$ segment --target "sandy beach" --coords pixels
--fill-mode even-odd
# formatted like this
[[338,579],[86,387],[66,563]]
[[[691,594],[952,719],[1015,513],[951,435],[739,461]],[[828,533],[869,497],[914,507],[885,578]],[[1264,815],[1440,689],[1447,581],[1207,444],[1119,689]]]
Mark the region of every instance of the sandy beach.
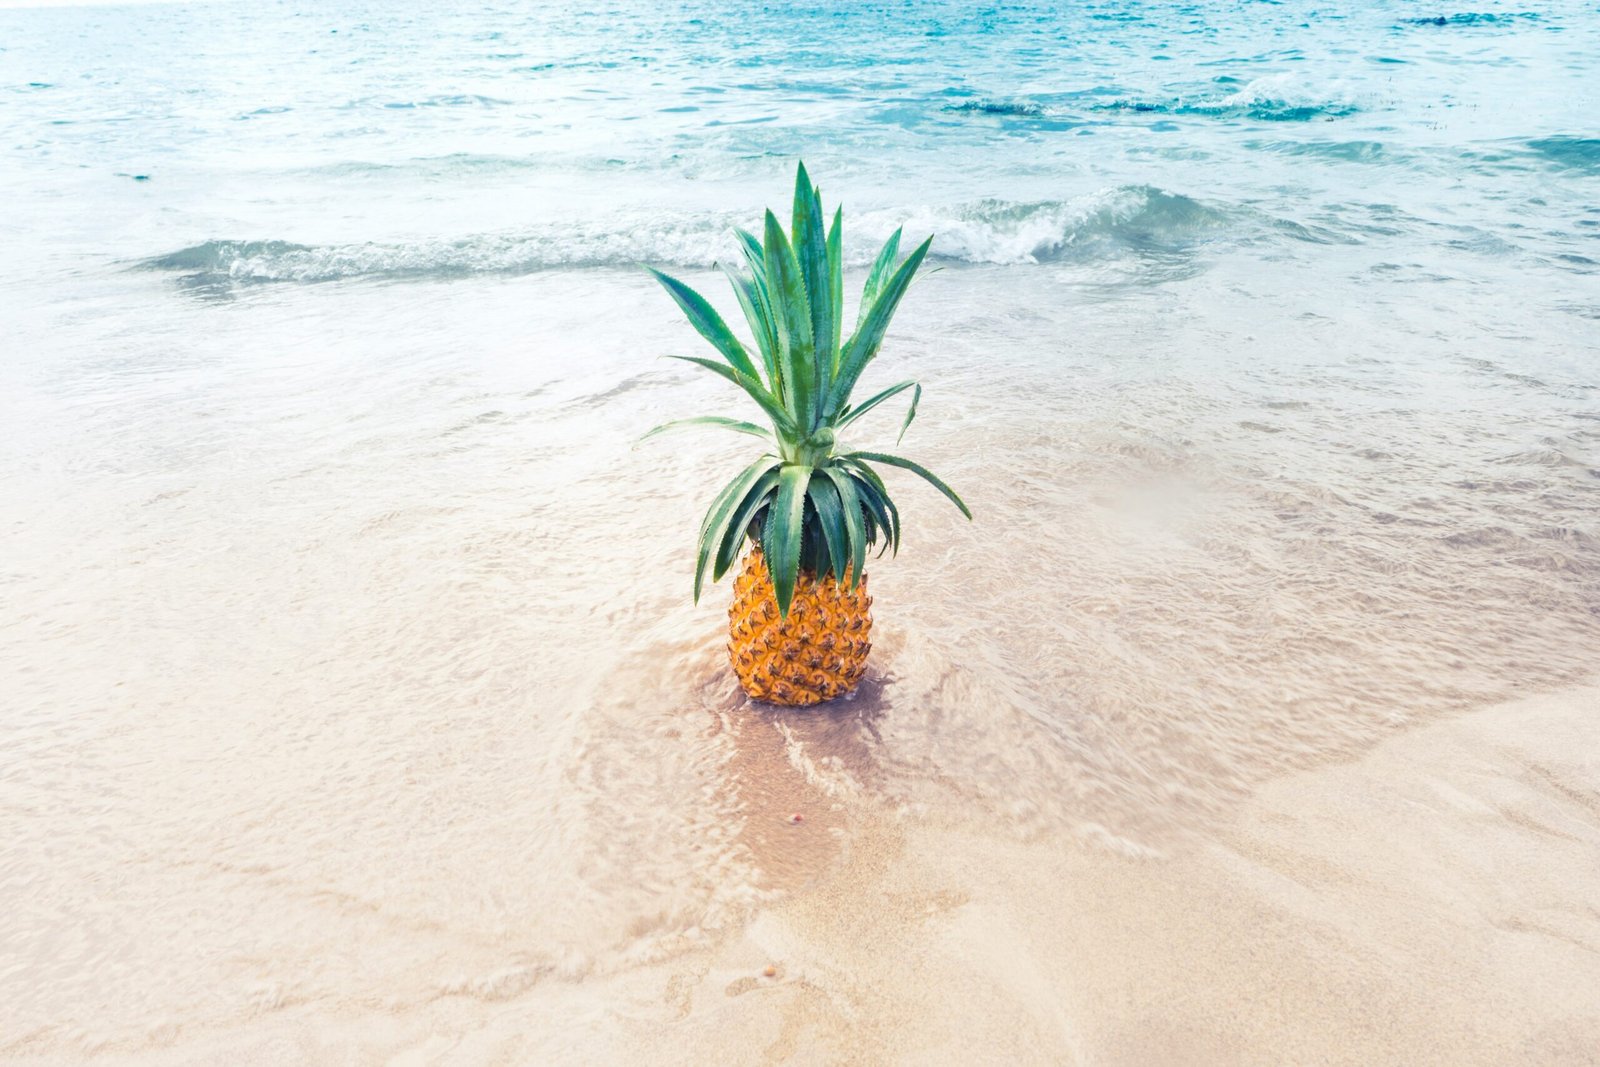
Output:
[[[793,739],[769,721],[741,724],[740,757],[759,765],[771,791],[750,809],[750,837],[772,868],[789,870],[790,889],[749,921],[641,967],[577,982],[551,975],[502,998],[447,995],[398,1013],[354,1002],[335,1010],[288,1005],[220,1029],[158,1033],[129,1061],[154,1064],[330,1062],[408,1065],[460,1063],[879,1063],[982,1062],[1120,1064],[1242,1063],[1591,1064],[1600,1048],[1600,914],[1593,895],[1600,864],[1600,689],[1587,686],[1479,710],[1395,735],[1361,758],[1289,775],[1267,784],[1220,825],[1175,836],[1160,853],[1134,858],[1060,841],[1004,839],[983,826],[887,809],[839,774],[819,773]],[[794,808],[814,813],[802,830],[786,824]]]

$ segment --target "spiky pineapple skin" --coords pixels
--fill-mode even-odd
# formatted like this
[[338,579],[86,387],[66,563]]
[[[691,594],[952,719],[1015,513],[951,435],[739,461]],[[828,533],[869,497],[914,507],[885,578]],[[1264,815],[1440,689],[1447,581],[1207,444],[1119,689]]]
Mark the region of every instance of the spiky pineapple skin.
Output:
[[830,575],[819,582],[813,574],[800,573],[787,620],[780,617],[773,584],[761,551],[749,552],[734,583],[734,596],[729,612],[729,659],[744,691],[754,699],[791,707],[808,707],[840,696],[852,690],[865,673],[870,644],[871,614],[865,574],[854,591]]

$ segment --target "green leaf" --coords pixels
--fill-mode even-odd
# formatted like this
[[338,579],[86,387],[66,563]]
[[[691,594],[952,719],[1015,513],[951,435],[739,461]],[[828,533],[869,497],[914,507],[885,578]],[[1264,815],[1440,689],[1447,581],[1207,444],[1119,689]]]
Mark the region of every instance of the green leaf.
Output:
[[797,169],[793,208],[793,246],[807,298],[810,328],[814,351],[812,363],[812,396],[826,397],[836,359],[833,347],[834,329],[830,299],[831,285],[827,247],[819,192],[811,184],[803,163]]
[[768,511],[763,530],[763,547],[781,616],[787,618],[797,579],[802,538],[806,489],[812,474],[812,467],[798,464],[786,464],[780,468],[777,498]]
[[858,328],[865,319],[875,303],[897,257],[903,229],[897,229],[885,243],[870,269],[863,291],[861,303],[858,312]]
[[901,527],[898,509],[879,475],[862,461],[841,457],[837,462],[855,472],[859,480],[858,489],[864,502],[877,516],[880,523],[885,529],[893,553],[897,555],[901,532]]
[[897,446],[903,439],[904,435],[915,417],[922,393],[920,384],[915,387],[912,400],[901,426],[896,442]]
[[769,382],[774,393],[781,392],[777,372],[781,322],[775,317],[770,289],[767,278],[764,250],[755,236],[740,227],[734,230],[740,242],[740,250],[751,273],[750,278],[757,308],[765,325],[772,349],[772,365],[769,369]]
[[829,299],[831,306],[832,335],[831,340],[832,368],[830,375],[837,370],[841,341],[844,314],[843,293],[842,217],[842,207],[837,209],[827,236],[827,249],[829,273]]
[[776,381],[776,339],[765,296],[753,279],[744,277],[736,273],[730,268],[723,266],[723,270],[731,283],[738,301],[757,344],[766,374],[766,382],[769,386]]
[[702,523],[698,546],[694,586],[694,598],[697,603],[702,589],[705,569],[714,547],[719,545],[735,505],[744,499],[750,488],[766,473],[778,466],[778,462],[764,456],[753,463],[728,483],[712,504]]
[[857,488],[867,509],[868,516],[872,521],[869,525],[869,541],[877,532],[882,531],[882,540],[877,555],[879,559],[887,551],[894,555],[898,553],[898,529],[889,527],[886,522],[887,517],[883,509],[886,502],[866,480],[858,480]]
[[794,422],[775,397],[754,377],[743,374],[715,361],[701,357],[671,355],[666,357],[699,365],[723,377],[738,386],[754,399],[773,420],[780,433],[792,435],[796,432]]
[[832,572],[842,583],[846,574],[846,565],[850,552],[845,516],[839,492],[829,476],[821,479],[813,477],[807,489],[825,538]]
[[741,500],[735,504],[730,514],[730,520],[718,544],[713,564],[713,581],[719,580],[736,561],[751,521],[762,506],[766,506],[778,482],[778,471],[769,468],[749,489]]
[[876,355],[892,317],[931,244],[931,237],[919,246],[894,273],[872,304],[870,310],[855,333],[846,344],[842,354],[840,371],[834,382],[825,412],[829,416],[842,409],[866,364]]
[[701,416],[670,421],[655,427],[637,440],[636,446],[661,434],[695,426],[716,426],[772,441],[772,432],[768,429],[751,423],[718,416]]
[[878,405],[909,388],[921,388],[916,381],[905,380],[882,391],[857,406],[846,408],[841,414],[841,418],[837,425],[841,429],[850,425]]
[[850,547],[850,572],[848,583],[851,590],[858,586],[864,570],[867,536],[864,524],[862,506],[854,480],[848,473],[831,465],[820,469],[835,486],[839,494]]
[[773,308],[773,319],[779,328],[778,366],[782,388],[781,395],[796,424],[807,434],[816,428],[815,409],[819,406],[814,389],[813,349],[810,316],[805,287],[795,255],[775,215],[770,210],[766,214],[765,247],[766,276]]
[[847,454],[849,458],[872,461],[898,467],[912,472],[920,476],[955,504],[970,521],[972,513],[956,493],[940,479],[921,465],[904,458],[887,454],[863,451],[856,451]]
[[[831,570],[831,561],[825,535],[819,518],[812,504],[814,500],[808,493],[808,506],[806,510],[800,567],[800,572],[821,576],[825,575]],[[811,484],[817,483],[814,476]]]
[[750,269],[755,280],[764,285],[766,276],[764,251],[760,241],[751,233],[741,228],[735,228],[735,233],[740,242],[741,251]]
[[722,354],[733,368],[753,378],[759,379],[759,374],[745,349],[710,304],[692,288],[672,277],[652,268],[646,268],[671,295],[688,317],[694,328]]

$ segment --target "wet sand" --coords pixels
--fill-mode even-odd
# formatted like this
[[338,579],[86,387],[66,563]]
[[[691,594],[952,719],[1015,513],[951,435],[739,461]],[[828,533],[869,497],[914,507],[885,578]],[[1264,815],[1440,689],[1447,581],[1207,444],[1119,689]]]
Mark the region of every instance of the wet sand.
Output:
[[[1229,1063],[1588,1064],[1600,1050],[1600,688],[1577,688],[1472,712],[1398,734],[1359,759],[1288,775],[1264,785],[1219,828],[1176,836],[1160,854],[1134,857],[1050,838],[997,837],[980,825],[945,824],[931,812],[888,811],[844,777],[816,768],[779,718],[750,722],[739,755],[769,786],[751,805],[745,841],[791,882],[788,890],[745,925],[659,962],[577,982],[549,978],[504,999],[447,995],[401,1012],[283,1007],[225,1031],[159,1033],[137,1060],[162,1064],[330,1061],[357,1063]],[[792,808],[812,815],[795,826]]]

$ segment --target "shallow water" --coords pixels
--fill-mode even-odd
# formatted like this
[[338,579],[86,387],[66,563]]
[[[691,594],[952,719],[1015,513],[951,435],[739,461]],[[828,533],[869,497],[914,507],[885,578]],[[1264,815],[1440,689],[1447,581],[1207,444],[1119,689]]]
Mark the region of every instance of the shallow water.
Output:
[[[1089,5],[1074,12],[917,3],[827,9],[636,5],[527,12],[470,4],[427,15],[345,2],[308,11],[243,4],[0,11],[0,265],[8,358],[0,362],[0,498],[5,501],[0,737],[0,1054],[133,1050],[299,1007],[381,1013],[615,974],[723,937],[836,863],[865,809],[1121,856],[1160,856],[1218,823],[1258,784],[1285,771],[1359,753],[1406,724],[1583,678],[1600,646],[1600,214],[1594,12],[1574,5],[1422,13],[1412,5]],[[929,390],[904,448],[950,480],[978,513],[970,526],[920,483],[903,485],[904,552],[874,564],[875,667],[854,699],[809,715],[775,714],[738,698],[720,649],[725,587],[689,604],[692,533],[710,493],[739,461],[738,443],[683,435],[633,450],[636,435],[667,416],[741,409],[713,383],[655,357],[698,343],[636,261],[670,264],[722,301],[709,267],[764,204],[784,201],[797,151],[847,212],[847,251],[859,269],[895,224],[935,235],[935,266],[908,297],[874,380],[918,375]]]

